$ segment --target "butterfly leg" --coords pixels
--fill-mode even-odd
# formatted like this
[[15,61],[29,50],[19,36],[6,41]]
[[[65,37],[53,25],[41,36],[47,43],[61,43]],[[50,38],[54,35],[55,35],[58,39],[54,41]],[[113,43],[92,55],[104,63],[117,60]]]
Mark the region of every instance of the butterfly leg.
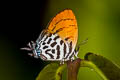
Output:
[[70,60],[71,60],[71,62],[75,59],[74,55]]
[[65,60],[64,57],[60,62],[61,65],[64,64]]

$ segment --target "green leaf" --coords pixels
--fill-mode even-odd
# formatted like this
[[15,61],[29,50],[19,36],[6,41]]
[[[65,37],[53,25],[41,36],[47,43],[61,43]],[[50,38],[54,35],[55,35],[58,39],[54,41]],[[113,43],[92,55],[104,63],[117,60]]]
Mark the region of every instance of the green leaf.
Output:
[[61,65],[56,63],[52,63],[50,64],[49,64],[42,69],[44,70],[41,71],[36,79],[37,80],[62,80],[62,72],[66,67],[66,65],[65,64],[60,66]]
[[[95,66],[93,64],[93,67],[91,66],[93,69],[96,67],[98,68],[96,71],[97,73],[101,75],[102,74],[104,74],[106,76],[107,80],[120,80],[120,67],[119,67],[114,63],[102,56],[91,53],[89,53],[85,55],[85,60],[91,61],[91,62],[95,64]],[[100,71],[102,72],[99,72]]]

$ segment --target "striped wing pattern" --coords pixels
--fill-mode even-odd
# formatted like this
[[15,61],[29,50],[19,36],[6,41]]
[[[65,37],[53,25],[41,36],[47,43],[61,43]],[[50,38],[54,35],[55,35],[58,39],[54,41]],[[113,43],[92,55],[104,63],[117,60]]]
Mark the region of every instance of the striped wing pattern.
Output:
[[54,17],[53,18],[50,22],[48,26],[48,30],[54,33],[58,33],[58,34],[64,41],[64,38],[69,38],[69,40],[73,42],[73,46],[75,47],[77,42],[78,36],[78,31],[77,22],[74,14],[71,9],[66,9],[64,10],[59,13]]
[[40,58],[44,60],[45,57],[47,59],[45,60],[56,61],[60,61],[64,59],[65,61],[69,60],[74,56],[75,52],[75,48],[77,41],[78,35],[77,22],[75,17],[74,14],[71,9],[66,9],[62,11],[55,16],[50,22],[47,28],[48,29],[43,30],[40,35],[38,39],[36,41],[37,45],[40,45],[40,48],[39,48],[42,52]]

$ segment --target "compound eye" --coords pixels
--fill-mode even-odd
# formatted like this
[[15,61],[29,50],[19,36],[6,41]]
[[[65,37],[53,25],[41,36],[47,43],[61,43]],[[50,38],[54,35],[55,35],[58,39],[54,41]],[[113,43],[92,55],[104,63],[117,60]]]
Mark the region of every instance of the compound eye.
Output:
[[41,49],[37,50],[37,56],[40,56],[41,50],[39,50]]

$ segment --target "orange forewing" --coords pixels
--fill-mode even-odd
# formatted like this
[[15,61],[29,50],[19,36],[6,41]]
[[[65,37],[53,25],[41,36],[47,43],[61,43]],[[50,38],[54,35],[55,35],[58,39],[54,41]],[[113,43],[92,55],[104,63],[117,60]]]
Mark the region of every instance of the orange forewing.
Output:
[[64,10],[59,13],[54,17],[53,18],[50,22],[48,26],[48,30],[53,33],[55,33],[57,30],[62,29],[62,30],[57,33],[63,40],[68,37],[69,37],[69,41],[72,41],[74,47],[75,47],[77,42],[78,36],[78,31],[77,22],[74,14],[71,9],[66,9]]

